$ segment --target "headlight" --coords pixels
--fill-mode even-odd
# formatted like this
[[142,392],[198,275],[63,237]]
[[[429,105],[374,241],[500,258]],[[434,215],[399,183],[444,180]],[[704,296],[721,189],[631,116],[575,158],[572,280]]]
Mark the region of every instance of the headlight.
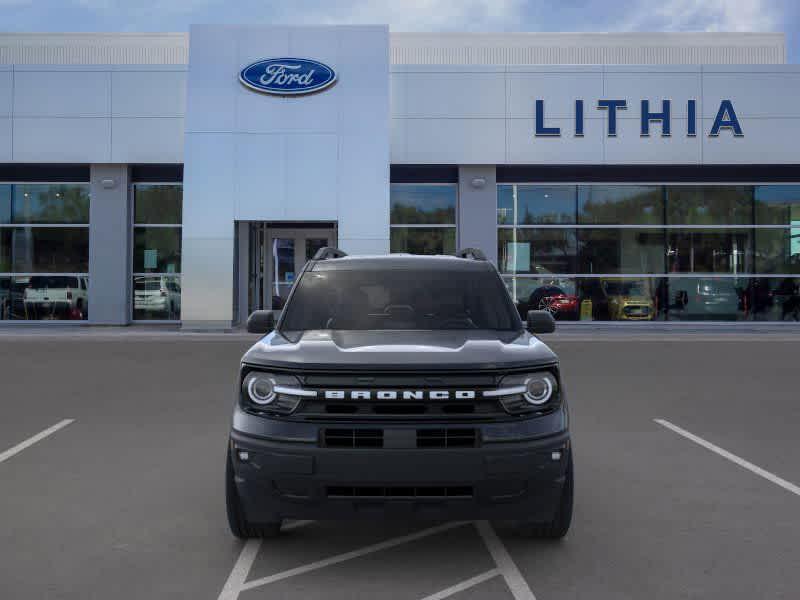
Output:
[[559,390],[556,376],[550,371],[539,372],[516,375],[510,375],[503,378],[498,390],[491,392],[487,395],[496,396],[506,411],[512,414],[519,414],[547,410],[556,405],[559,399]]
[[526,391],[524,393],[525,400],[534,405],[540,406],[548,402],[552,396],[556,384],[554,378],[548,373],[542,373],[529,377],[525,382]]
[[316,392],[311,390],[304,390],[297,378],[285,375],[278,375],[255,370],[247,373],[242,381],[241,392],[241,406],[252,411],[281,414],[289,414],[295,411],[304,397],[316,396]]

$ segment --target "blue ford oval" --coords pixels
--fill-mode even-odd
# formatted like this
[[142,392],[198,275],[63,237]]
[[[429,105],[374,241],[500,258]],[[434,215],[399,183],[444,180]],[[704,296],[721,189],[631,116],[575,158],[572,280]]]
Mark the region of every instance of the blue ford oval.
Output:
[[309,59],[291,58],[274,58],[261,60],[251,64],[242,69],[239,76],[240,81],[249,88],[261,92],[278,95],[300,95],[320,91],[332,85],[337,80],[335,71],[323,63]]

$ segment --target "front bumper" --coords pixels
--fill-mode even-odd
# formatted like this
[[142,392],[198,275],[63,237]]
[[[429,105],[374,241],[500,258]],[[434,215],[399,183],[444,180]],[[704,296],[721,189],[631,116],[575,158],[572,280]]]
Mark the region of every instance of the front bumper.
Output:
[[[231,453],[238,493],[247,519],[254,523],[264,523],[284,518],[307,519],[395,518],[444,519],[516,519],[545,522],[553,518],[560,499],[570,453],[569,433],[566,429],[533,439],[527,438],[512,442],[486,443],[474,448],[398,449],[376,448],[326,448],[316,444],[281,441],[249,435],[235,429],[231,433]],[[519,432],[530,430],[522,425],[538,419],[506,424],[506,433],[511,437],[515,425],[520,425]],[[239,460],[239,451],[247,452],[247,461]]]

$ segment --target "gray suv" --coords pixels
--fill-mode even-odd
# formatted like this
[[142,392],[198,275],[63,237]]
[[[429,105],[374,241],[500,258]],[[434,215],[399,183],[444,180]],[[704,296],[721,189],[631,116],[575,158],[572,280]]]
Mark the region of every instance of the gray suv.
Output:
[[453,256],[347,256],[337,249],[323,248],[307,263],[297,279],[282,311],[256,311],[248,319],[248,331],[265,335],[242,357],[226,462],[226,501],[231,532],[239,538],[277,535],[284,519],[422,518],[515,520],[525,534],[560,539],[570,527],[573,501],[573,467],[566,400],[557,357],[535,334],[553,332],[556,323],[546,311],[530,311],[524,325],[495,267],[478,250],[468,249]]

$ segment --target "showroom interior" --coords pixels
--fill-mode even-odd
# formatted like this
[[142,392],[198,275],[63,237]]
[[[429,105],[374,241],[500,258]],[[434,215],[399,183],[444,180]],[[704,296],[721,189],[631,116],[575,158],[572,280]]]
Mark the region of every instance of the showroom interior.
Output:
[[[800,157],[796,149],[800,68],[786,64],[782,34],[660,34],[652,41],[633,34],[573,37],[569,34],[459,35],[396,34],[383,27],[197,27],[188,34],[63,34],[0,34],[0,320],[5,324],[163,324],[212,329],[236,327],[253,309],[280,308],[304,264],[323,245],[337,245],[351,253],[453,254],[459,247],[480,247],[498,269],[520,311],[547,309],[559,320],[577,322],[800,322]],[[258,58],[286,55],[319,57],[340,73],[336,85],[306,98],[273,98],[245,89],[236,78],[237,69]],[[614,124],[605,98],[621,98]],[[57,97],[42,92],[55,84],[64,92]],[[271,43],[262,42],[264,30],[274,34]]]

